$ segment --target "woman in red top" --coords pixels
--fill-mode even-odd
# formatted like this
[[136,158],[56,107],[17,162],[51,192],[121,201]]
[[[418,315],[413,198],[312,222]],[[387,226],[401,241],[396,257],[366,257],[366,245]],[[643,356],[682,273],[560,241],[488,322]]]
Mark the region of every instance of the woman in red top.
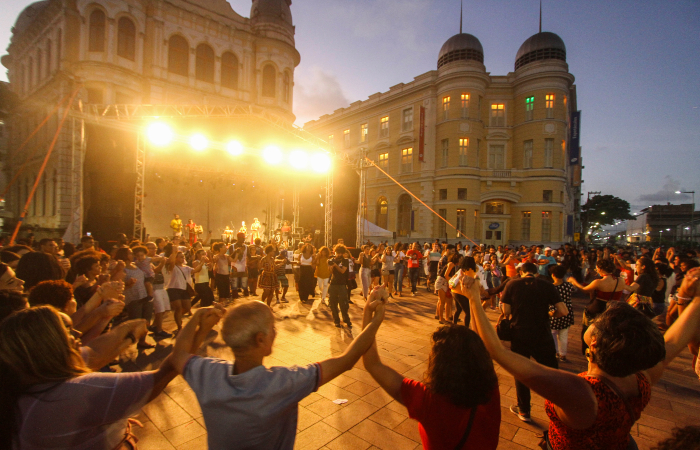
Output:
[[[492,361],[481,339],[465,326],[441,326],[432,336],[432,349],[424,383],[405,377],[381,362],[375,341],[363,358],[364,366],[385,391],[408,409],[409,416],[419,422],[419,430],[424,449],[478,449],[483,450],[496,449],[498,445],[501,413],[498,381]],[[382,296],[383,287],[374,289],[370,297]],[[371,321],[371,312],[366,309],[364,326]]]
[[588,329],[585,338],[590,347],[588,371],[577,376],[568,372],[546,367],[505,349],[481,306],[479,286],[465,277],[460,285],[470,301],[470,307],[477,329],[493,359],[503,368],[540,395],[545,398],[545,409],[550,419],[547,444],[552,450],[621,450],[638,448],[629,434],[631,428],[649,401],[652,385],[659,381],[665,368],[690,340],[695,337],[700,327],[700,294],[697,281],[700,274],[699,268],[683,286],[694,299],[686,311],[663,336],[654,323],[641,313],[625,303],[613,302]]

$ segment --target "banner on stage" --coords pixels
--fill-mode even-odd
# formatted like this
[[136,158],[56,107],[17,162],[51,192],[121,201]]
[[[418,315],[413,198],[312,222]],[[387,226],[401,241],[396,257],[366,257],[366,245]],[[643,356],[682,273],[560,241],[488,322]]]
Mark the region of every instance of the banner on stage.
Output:
[[425,109],[422,105],[420,108],[420,117],[419,140],[419,161],[424,163],[424,152],[425,130]]
[[576,111],[571,113],[569,126],[570,130],[569,149],[569,156],[571,165],[580,165],[580,129],[581,111]]

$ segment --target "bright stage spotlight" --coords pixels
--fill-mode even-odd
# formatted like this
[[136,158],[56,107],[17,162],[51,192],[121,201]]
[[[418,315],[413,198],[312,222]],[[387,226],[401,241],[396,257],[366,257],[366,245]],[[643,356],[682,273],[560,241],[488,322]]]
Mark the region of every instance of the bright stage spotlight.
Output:
[[190,139],[189,143],[192,148],[197,151],[202,151],[207,148],[209,144],[208,139],[204,135],[200,133],[195,133]]
[[226,150],[230,155],[234,156],[238,156],[242,154],[243,152],[243,148],[242,144],[236,141],[230,141],[226,146]]
[[174,134],[170,126],[164,123],[160,122],[156,122],[149,125],[147,129],[147,136],[149,140],[153,145],[160,146],[164,146],[170,144],[174,138]]
[[307,167],[309,162],[309,158],[307,153],[301,150],[292,151],[289,157],[289,161],[291,166],[297,169],[303,169]]
[[263,150],[263,158],[270,164],[279,164],[283,160],[283,156],[282,152],[278,147],[274,146],[269,146]]
[[317,153],[312,156],[311,161],[311,166],[314,171],[320,173],[325,173],[329,171],[331,167],[331,160],[328,154],[322,153]]

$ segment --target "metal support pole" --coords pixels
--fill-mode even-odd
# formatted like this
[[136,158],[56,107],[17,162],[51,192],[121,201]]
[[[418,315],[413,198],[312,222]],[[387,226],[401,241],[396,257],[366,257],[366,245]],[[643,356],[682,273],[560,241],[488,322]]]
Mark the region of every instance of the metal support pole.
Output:
[[134,225],[133,238],[139,240],[143,239],[143,233],[144,229],[143,222],[144,198],[145,187],[146,143],[145,135],[142,132],[137,135],[136,162],[136,175],[135,192],[134,215]]
[[366,200],[366,174],[365,159],[366,151],[362,150],[358,163],[360,176],[358,208],[356,230],[356,248],[361,249],[364,242],[364,225],[366,218],[366,211],[367,207]]
[[332,221],[333,197],[333,175],[332,171],[329,171],[326,181],[325,223],[325,227],[324,231],[325,237],[325,245],[331,249],[333,245],[332,238],[332,227],[333,219]]
[[297,183],[295,181],[293,191],[293,209],[292,234],[299,234],[300,207],[299,192]]

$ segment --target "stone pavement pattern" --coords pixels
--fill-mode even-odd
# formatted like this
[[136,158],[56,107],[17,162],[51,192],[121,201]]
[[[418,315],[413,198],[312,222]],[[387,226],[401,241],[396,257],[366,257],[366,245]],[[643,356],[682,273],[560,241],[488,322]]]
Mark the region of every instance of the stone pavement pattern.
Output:
[[[409,418],[406,409],[384,392],[365,370],[360,359],[354,368],[325,385],[300,402],[298,428],[295,449],[352,450],[380,449],[397,450],[422,448],[417,422]],[[405,376],[421,380],[427,365],[431,334],[439,324],[434,318],[436,296],[426,293],[422,287],[418,296],[396,298],[388,305],[386,317],[377,335],[380,355],[383,361]],[[137,418],[145,427],[135,429],[141,450],[169,449],[186,450],[207,448],[206,428],[196,397],[185,381],[179,375],[157,399],[145,406]],[[653,388],[652,400],[632,430],[640,449],[647,449],[669,436],[672,429],[700,422],[700,384],[691,369],[691,357],[685,350],[669,368],[661,382]],[[304,365],[328,358],[343,351],[353,338],[347,331],[334,328],[329,308],[322,305],[312,321],[306,318],[310,306],[301,305],[301,314],[296,318],[279,318],[276,325],[278,333],[272,355],[265,360],[266,366],[285,365]],[[538,435],[549,426],[542,399],[533,392],[532,424],[524,424],[507,409],[516,402],[513,377],[496,365],[500,382],[502,418],[499,449],[537,449]],[[156,349],[122,355],[121,371],[152,370],[169,353],[171,340],[163,340]],[[560,364],[560,368],[576,373],[586,370],[586,360],[581,356],[580,333],[581,312],[586,300],[578,298],[574,300],[577,324],[569,332],[569,361]],[[233,355],[217,334],[212,333],[201,354],[231,359]],[[362,309],[351,304],[350,313],[356,335],[361,325]],[[276,314],[281,317],[292,309],[285,304],[282,310],[275,305]],[[291,286],[288,296],[293,305],[298,298]],[[362,305],[363,299],[356,289],[352,298]],[[489,317],[494,324],[498,314],[488,310]],[[348,399],[344,405],[333,404],[334,399]],[[174,328],[174,323],[170,322],[165,327]]]

